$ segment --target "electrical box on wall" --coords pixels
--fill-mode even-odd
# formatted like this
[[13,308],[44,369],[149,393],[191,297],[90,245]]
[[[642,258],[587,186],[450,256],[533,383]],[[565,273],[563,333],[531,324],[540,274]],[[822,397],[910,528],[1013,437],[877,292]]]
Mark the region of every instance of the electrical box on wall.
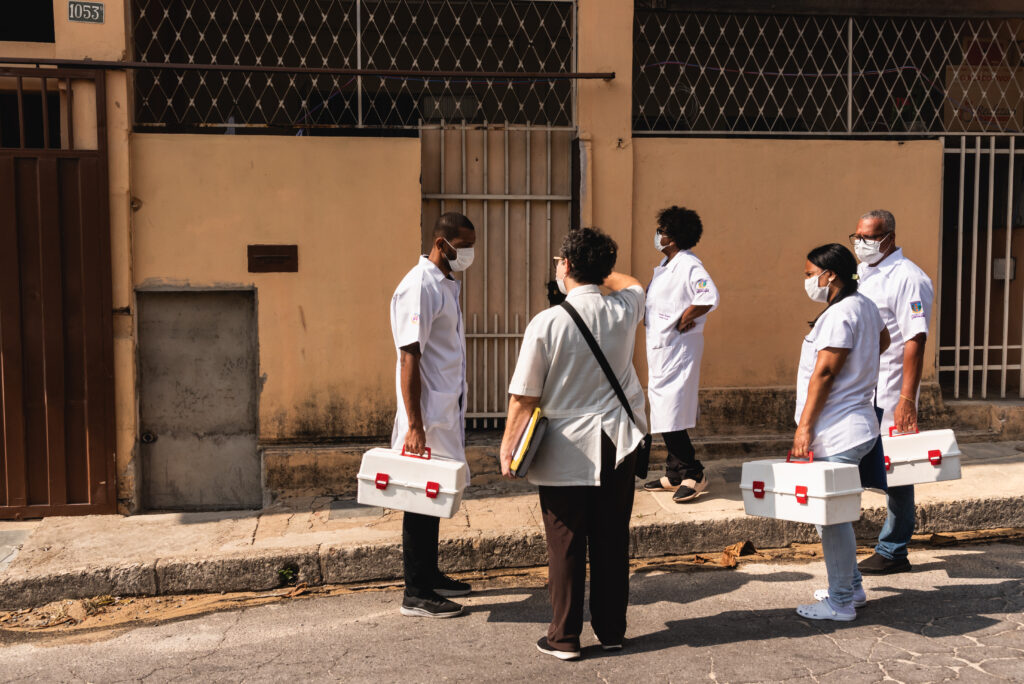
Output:
[[293,272],[298,272],[298,262],[297,245],[248,245],[248,271],[252,273]]

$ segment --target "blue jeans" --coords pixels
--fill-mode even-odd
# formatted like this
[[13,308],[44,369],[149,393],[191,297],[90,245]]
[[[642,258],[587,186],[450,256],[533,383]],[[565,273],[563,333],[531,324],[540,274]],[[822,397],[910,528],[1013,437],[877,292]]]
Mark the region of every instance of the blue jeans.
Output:
[[[817,526],[821,539],[829,586],[829,599],[834,605],[844,607],[852,605],[854,591],[862,586],[862,576],[857,566],[856,557],[857,545],[852,523],[847,522],[833,525]],[[872,439],[848,450],[819,460],[855,465],[874,448],[876,438]]]
[[914,489],[913,485],[889,487],[887,494],[888,513],[876,546],[876,553],[891,560],[901,560],[906,558],[908,554],[907,546],[915,529],[915,508]]

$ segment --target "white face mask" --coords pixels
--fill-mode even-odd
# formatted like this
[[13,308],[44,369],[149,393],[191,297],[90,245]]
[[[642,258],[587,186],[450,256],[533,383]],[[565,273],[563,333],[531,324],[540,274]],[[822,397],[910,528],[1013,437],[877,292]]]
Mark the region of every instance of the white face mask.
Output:
[[[827,283],[824,287],[817,284],[820,278],[823,272],[805,279],[805,290],[808,296],[812,301],[823,303],[828,301],[828,295],[829,287]],[[827,282],[831,283],[832,279]]]
[[854,245],[854,251],[860,261],[867,264],[874,264],[879,260],[882,251],[881,246],[890,235],[887,235],[876,241],[865,241],[857,240]]
[[567,289],[563,278],[556,278],[556,284],[559,291],[562,295],[567,295]]
[[446,256],[450,269],[454,272],[460,272],[464,271],[470,267],[474,260],[475,252],[473,247],[465,248],[456,248],[445,238],[447,245],[456,251],[456,259],[451,259]]
[[663,236],[656,230],[654,240],[655,249],[661,252],[666,247],[662,245],[662,240]]

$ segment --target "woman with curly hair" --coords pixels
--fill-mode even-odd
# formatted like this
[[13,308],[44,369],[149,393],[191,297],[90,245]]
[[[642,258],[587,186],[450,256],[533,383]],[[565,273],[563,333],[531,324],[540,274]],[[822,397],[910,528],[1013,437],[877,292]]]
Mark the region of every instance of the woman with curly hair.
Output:
[[704,346],[703,333],[706,315],[717,307],[719,300],[717,288],[700,259],[690,251],[701,240],[702,222],[697,213],[684,207],[672,206],[659,212],[654,239],[655,247],[665,256],[656,268],[647,292],[645,324],[649,375],[648,390],[651,407],[651,433],[662,433],[668,452],[665,475],[643,484],[647,491],[671,491],[676,504],[693,501],[707,490],[709,483],[702,464],[698,459],[687,431],[696,425],[698,414],[698,395],[700,368]]
[[[585,228],[569,232],[556,259],[556,278],[579,322],[565,306],[553,306],[534,317],[527,327],[510,387],[509,412],[500,454],[502,474],[510,478],[514,448],[534,410],[538,405],[550,422],[526,478],[538,486],[549,557],[549,590],[553,616],[546,635],[536,643],[539,651],[565,661],[579,658],[588,550],[590,561],[590,610],[593,629],[604,650],[621,649],[625,632],[629,587],[629,524],[634,494],[635,449],[647,435],[643,391],[632,362],[636,329],[643,317],[645,293],[638,279],[613,271],[618,251],[615,241],[597,229]],[[583,334],[585,324],[618,382],[636,422],[632,420]],[[613,292],[601,294],[601,285]]]

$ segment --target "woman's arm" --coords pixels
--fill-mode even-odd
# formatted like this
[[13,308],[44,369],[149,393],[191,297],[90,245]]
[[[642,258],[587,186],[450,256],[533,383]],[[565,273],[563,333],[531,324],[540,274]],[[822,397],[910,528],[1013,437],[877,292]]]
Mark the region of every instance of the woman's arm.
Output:
[[697,319],[711,311],[712,305],[690,305],[683,313],[676,325],[677,330],[682,333],[694,327]]
[[520,437],[535,409],[539,403],[540,397],[534,397],[511,394],[509,398],[509,410],[499,455],[502,476],[511,479],[515,477],[511,472],[511,464],[514,456],[514,452]]
[[797,458],[806,458],[813,440],[813,427],[821,413],[828,397],[835,379],[844,365],[849,353],[849,349],[828,347],[818,351],[816,364],[809,381],[807,397],[795,435],[792,447],[792,457]]

